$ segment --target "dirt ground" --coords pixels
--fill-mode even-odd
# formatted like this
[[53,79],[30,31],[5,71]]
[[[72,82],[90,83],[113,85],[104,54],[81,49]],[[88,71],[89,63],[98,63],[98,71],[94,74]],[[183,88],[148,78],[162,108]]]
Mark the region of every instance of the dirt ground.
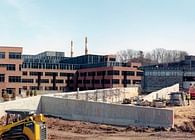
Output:
[[180,107],[174,107],[175,115],[175,128],[173,129],[167,130],[162,128],[160,129],[147,128],[125,127],[117,127],[109,125],[97,124],[86,122],[76,121],[72,121],[64,120],[56,118],[49,117],[47,118],[48,132],[48,140],[64,140],[68,139],[73,140],[119,140],[127,139],[132,140],[156,140],[160,139],[164,140],[164,139],[168,140],[177,139],[182,140],[195,139],[195,101],[191,101],[191,105],[190,106]]

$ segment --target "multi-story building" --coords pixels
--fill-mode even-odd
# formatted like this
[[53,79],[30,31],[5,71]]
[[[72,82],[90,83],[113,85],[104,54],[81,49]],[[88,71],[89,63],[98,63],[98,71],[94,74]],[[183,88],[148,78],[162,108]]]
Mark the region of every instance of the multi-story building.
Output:
[[22,48],[12,48],[9,47],[5,48],[1,48],[0,55],[0,63],[2,72],[0,74],[0,81],[1,89],[9,90],[12,89],[19,93],[20,93],[21,89],[26,90],[56,90],[60,91],[75,90],[78,88],[81,90],[90,89],[106,88],[121,87],[126,87],[133,84],[140,84],[141,82],[142,71],[137,69],[142,64],[133,62],[125,63],[121,63],[116,61],[116,57],[113,55],[98,55],[86,54],[81,56],[73,57],[65,57],[65,54],[62,52],[58,52],[48,51],[35,55],[22,55]]
[[55,52],[47,51],[36,55],[24,55],[22,56],[23,60],[22,71],[22,88],[25,90],[54,90],[63,91],[72,89],[73,85],[73,77],[76,71],[76,65],[70,64],[66,64],[60,63],[61,60],[66,59],[63,52]]
[[195,83],[195,56],[186,56],[185,59],[178,62],[167,63],[159,64],[144,66],[141,67],[141,70],[143,70],[144,74],[142,82],[142,89],[146,92],[150,92],[161,89],[162,88],[173,85],[174,84],[179,83],[182,90],[184,90],[188,89],[189,85]]
[[21,79],[22,73],[21,71],[22,61],[21,57],[22,53],[22,47],[7,47],[1,46],[0,49],[0,89],[1,93],[5,93],[5,92],[10,94],[15,93],[20,93],[22,87],[20,81],[21,83]]

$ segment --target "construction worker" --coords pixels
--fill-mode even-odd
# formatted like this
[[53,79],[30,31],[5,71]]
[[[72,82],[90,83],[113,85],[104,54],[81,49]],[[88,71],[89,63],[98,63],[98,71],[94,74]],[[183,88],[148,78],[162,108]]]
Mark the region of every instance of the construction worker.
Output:
[[187,91],[186,98],[188,102],[188,105],[190,105],[190,93],[188,92]]

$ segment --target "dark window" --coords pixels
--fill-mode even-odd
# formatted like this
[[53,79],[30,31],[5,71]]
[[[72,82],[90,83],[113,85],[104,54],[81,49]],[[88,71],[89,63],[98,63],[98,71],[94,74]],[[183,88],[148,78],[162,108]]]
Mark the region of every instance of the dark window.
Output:
[[119,79],[112,79],[112,84],[119,84]]
[[133,66],[133,68],[138,68],[138,66]]
[[131,84],[131,80],[122,80],[122,83],[125,84]]
[[5,57],[5,52],[0,52],[0,59],[6,58]]
[[35,81],[32,79],[22,79],[22,82],[25,83],[33,83]]
[[100,76],[105,75],[105,71],[98,71],[97,74],[97,76]]
[[107,71],[107,75],[119,75],[119,71],[115,70],[110,70],[112,71]]
[[95,80],[94,83],[96,84],[100,84],[100,80]]
[[86,84],[90,84],[90,80],[86,80]]
[[78,80],[78,83],[81,84],[82,84],[82,80]]
[[133,71],[122,71],[122,75],[133,76],[135,75],[135,72]]
[[[42,79],[41,78],[40,83],[49,83],[49,79]],[[38,83],[38,80],[36,80],[36,83]]]
[[116,61],[116,59],[114,58],[109,58],[109,61]]
[[103,80],[105,81],[101,80],[101,83],[105,82],[103,83],[105,84],[110,84],[110,80],[108,79]]
[[0,82],[4,82],[5,80],[5,74],[0,74]]
[[95,72],[88,72],[88,76],[95,76]]
[[72,76],[70,77],[74,76],[74,73],[65,73],[61,72],[60,75],[61,76]]
[[21,59],[21,53],[19,52],[9,52],[9,58],[12,59]]
[[137,76],[143,76],[143,72],[137,72]]
[[85,72],[81,72],[80,75],[80,77],[84,77],[88,74]]
[[28,71],[24,71],[23,70],[22,75],[28,75],[27,72]]
[[58,73],[56,72],[45,72],[45,76],[52,76],[54,75],[58,76]]
[[61,71],[60,76],[67,76],[67,73],[62,73]]
[[7,64],[7,70],[11,71],[15,71],[16,69],[15,64]]
[[43,74],[43,72],[34,72],[30,72],[30,76],[38,76],[39,73],[40,73],[41,77]]
[[[56,79],[56,83],[64,83],[64,80],[60,79]],[[51,83],[53,83],[53,80],[51,80]]]
[[14,88],[6,88],[6,92],[9,94],[13,94],[15,90]]
[[9,82],[21,82],[21,77],[19,76],[9,76]]

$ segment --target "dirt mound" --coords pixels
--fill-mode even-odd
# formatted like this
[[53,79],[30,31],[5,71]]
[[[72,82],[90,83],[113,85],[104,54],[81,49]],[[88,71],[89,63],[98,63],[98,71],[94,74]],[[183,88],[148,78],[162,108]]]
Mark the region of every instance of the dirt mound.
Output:
[[183,122],[183,125],[177,126],[178,125],[175,126],[177,130],[185,132],[191,132],[189,133],[195,132],[195,120],[188,122]]

